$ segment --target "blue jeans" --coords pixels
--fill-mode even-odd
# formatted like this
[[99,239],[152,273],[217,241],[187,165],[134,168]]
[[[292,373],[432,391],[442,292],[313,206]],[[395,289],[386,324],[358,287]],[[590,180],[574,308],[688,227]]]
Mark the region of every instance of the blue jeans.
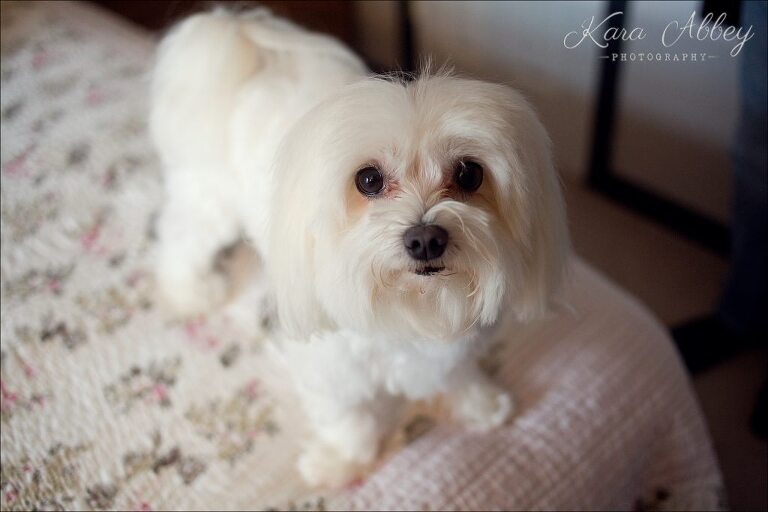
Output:
[[753,25],[755,33],[753,39],[745,44],[741,74],[741,115],[733,150],[733,175],[734,189],[731,230],[732,239],[730,269],[718,310],[719,318],[736,333],[742,334],[766,331],[768,312],[768,164],[766,153],[768,99],[766,62],[768,58],[766,47],[767,38],[766,19],[768,15],[768,2],[744,1],[742,5],[742,19],[740,25],[746,27]]

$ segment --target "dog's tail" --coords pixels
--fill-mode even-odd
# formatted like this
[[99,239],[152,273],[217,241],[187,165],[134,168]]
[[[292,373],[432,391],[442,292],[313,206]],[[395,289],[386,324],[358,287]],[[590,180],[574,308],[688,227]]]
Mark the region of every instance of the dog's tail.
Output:
[[213,11],[193,15],[174,27],[159,45],[152,81],[151,133],[165,163],[190,161],[190,165],[210,162],[217,166],[227,151],[226,144],[231,116],[241,89],[255,74],[295,77],[307,63],[330,59],[363,73],[365,68],[362,62],[342,44],[330,37],[306,31],[286,20],[273,16],[267,9],[261,8],[238,13],[220,8]]
[[160,44],[152,77],[150,126],[151,132],[163,160],[177,164],[185,160],[184,155],[197,160],[218,161],[226,152],[226,136],[228,121],[235,103],[238,91],[247,80],[266,64],[263,52],[245,35],[240,17],[221,11],[193,15],[174,27]]

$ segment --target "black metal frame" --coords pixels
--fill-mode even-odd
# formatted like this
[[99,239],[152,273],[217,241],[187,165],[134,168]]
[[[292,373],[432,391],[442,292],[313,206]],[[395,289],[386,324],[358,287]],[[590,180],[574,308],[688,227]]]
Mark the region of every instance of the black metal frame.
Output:
[[[621,63],[610,58],[613,53],[621,53],[622,43],[619,39],[610,41],[602,54],[603,59],[593,127],[591,158],[588,179],[588,184],[594,189],[625,206],[660,223],[711,250],[718,254],[725,256],[729,253],[730,238],[728,229],[720,223],[708,217],[676,203],[649,189],[617,175],[611,165],[613,145],[614,125],[617,118],[618,104],[617,94],[620,77]],[[615,16],[609,20],[610,25],[620,30],[623,26],[623,20],[627,14],[627,2],[623,0],[611,0],[609,4],[606,16],[614,12],[623,12],[624,16]]]
[[[618,87],[620,80],[621,63],[610,58],[612,53],[621,53],[622,41],[612,39],[603,51],[602,65],[593,126],[590,164],[587,182],[590,187],[625,207],[633,210],[681,234],[718,254],[725,256],[729,253],[730,239],[728,228],[717,221],[674,202],[660,194],[617,174],[611,166],[612,157],[614,130],[618,109]],[[411,16],[408,0],[400,0],[399,5],[403,71],[412,71],[415,52]],[[623,27],[623,21],[627,14],[627,0],[610,0],[606,16],[614,12],[624,12],[623,16],[615,16],[609,20],[609,25],[619,30]]]
[[413,35],[413,28],[410,10],[410,2],[407,0],[399,0],[398,4],[400,21],[401,51],[401,63],[402,71],[407,72],[414,72],[414,60],[416,53],[414,48]]

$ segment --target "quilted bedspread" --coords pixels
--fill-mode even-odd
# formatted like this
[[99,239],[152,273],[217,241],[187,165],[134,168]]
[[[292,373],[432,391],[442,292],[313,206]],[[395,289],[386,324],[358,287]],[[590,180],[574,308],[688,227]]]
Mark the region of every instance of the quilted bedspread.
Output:
[[516,415],[506,426],[487,434],[470,433],[443,417],[439,407],[420,403],[406,411],[381,460],[372,472],[341,491],[305,489],[294,466],[307,428],[289,387],[269,363],[263,350],[269,331],[242,333],[222,313],[186,320],[172,319],[156,304],[150,262],[154,243],[153,224],[162,201],[161,172],[147,134],[147,79],[156,41],[144,32],[85,3],[2,3],[2,150],[2,280],[1,458],[0,499],[2,510],[83,509],[159,510],[164,509],[486,509],[716,509],[724,507],[722,482],[706,428],[686,376],[664,329],[639,303],[575,258],[563,301],[569,306],[541,323],[502,334],[500,347],[484,361],[486,369],[516,396]]

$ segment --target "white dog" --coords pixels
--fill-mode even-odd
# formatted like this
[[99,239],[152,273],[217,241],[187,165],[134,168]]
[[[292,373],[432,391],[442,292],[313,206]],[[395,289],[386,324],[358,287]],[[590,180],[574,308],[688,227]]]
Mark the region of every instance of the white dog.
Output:
[[165,167],[167,201],[158,226],[161,244],[156,275],[166,296],[183,314],[204,311],[223,300],[227,286],[211,268],[214,255],[243,231],[255,244],[265,264],[269,293],[278,311],[281,352],[295,381],[316,436],[298,461],[301,473],[310,484],[339,486],[375,458],[384,428],[377,415],[386,395],[420,399],[443,394],[457,417],[479,430],[500,426],[512,411],[511,397],[477,370],[476,362],[502,312],[523,321],[543,314],[562,276],[569,244],[563,205],[546,132],[523,96],[504,86],[439,74],[410,81],[369,76],[361,60],[337,41],[259,11],[240,15],[219,12],[196,15],[177,26],[161,44],[152,87],[151,131]]

